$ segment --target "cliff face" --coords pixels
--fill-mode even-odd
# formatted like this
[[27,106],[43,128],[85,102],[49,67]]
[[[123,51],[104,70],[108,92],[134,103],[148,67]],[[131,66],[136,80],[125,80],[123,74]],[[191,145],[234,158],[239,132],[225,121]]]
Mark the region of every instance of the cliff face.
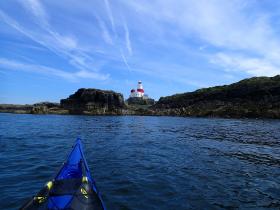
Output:
[[194,92],[179,94],[161,98],[155,105],[150,108],[152,112],[157,115],[169,115],[192,116],[206,116],[229,117],[251,117],[256,118],[260,117],[269,118],[280,118],[280,76],[273,77],[257,77],[240,81],[231,85],[219,86],[210,88],[200,89]]
[[155,104],[155,100],[150,98],[142,98],[135,97],[131,98],[128,98],[126,102],[127,102],[128,105],[153,105]]
[[108,91],[96,89],[88,89],[82,88],[77,91],[72,95],[71,95],[66,99],[62,99],[60,103],[61,107],[64,109],[69,110],[69,113],[74,114],[122,114],[122,111],[125,107],[124,99],[122,94],[114,92],[115,91]]

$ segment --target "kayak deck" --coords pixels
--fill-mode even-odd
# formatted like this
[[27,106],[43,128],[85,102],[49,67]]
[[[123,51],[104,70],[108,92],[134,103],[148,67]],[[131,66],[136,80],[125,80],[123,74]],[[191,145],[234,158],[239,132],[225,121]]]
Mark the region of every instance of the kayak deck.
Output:
[[66,161],[63,165],[59,172],[53,180],[49,182],[31,199],[22,207],[19,209],[24,210],[105,210],[105,206],[92,178],[86,161],[84,157],[81,143],[80,139],[77,139],[76,143]]

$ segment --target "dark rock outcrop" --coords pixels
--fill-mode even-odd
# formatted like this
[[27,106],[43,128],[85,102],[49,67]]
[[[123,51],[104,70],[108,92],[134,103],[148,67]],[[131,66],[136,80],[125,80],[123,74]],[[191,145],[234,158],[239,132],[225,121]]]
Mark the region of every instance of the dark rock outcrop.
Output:
[[54,112],[54,113],[58,112],[59,114],[60,109],[60,105],[59,103],[45,102],[41,102],[39,103],[33,104],[32,111],[31,109],[31,114],[46,114]]
[[126,100],[126,101],[128,105],[153,105],[155,104],[155,100],[150,98],[143,98],[135,97],[131,97]]
[[280,118],[280,76],[273,77],[257,77],[243,80],[239,82],[230,85],[220,86],[202,89],[192,92],[174,95],[166,97],[162,97],[155,105],[150,108],[153,114],[158,115],[168,115],[191,116],[211,116],[215,117],[262,118]]
[[68,114],[68,111],[66,110],[61,109],[60,105],[59,103],[45,102],[41,102],[39,103],[34,104],[28,105],[30,104],[24,105],[5,104],[0,104],[0,112],[10,113],[25,114]]
[[105,114],[116,115],[121,114],[126,107],[124,101],[123,95],[119,93],[113,91],[109,91],[96,89],[88,89],[82,88],[77,91],[72,95],[71,95],[66,99],[61,100],[60,104],[62,108],[68,110],[70,114],[86,114],[101,115]]
[[0,104],[0,112],[5,113],[20,113],[18,114],[23,113],[23,114],[26,113],[31,113],[31,111],[33,107],[33,105],[23,105],[7,104]]

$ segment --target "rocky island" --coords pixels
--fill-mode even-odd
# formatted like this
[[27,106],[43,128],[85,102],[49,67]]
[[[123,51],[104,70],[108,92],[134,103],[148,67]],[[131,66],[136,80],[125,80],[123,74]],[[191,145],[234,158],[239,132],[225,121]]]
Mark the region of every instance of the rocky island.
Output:
[[156,104],[149,109],[156,115],[165,115],[188,116],[203,116],[216,117],[239,118],[280,118],[280,75],[273,77],[256,77],[243,80],[234,84],[201,89],[197,90],[197,91],[174,95],[160,98]]
[[0,104],[0,113],[6,113],[25,114],[68,114],[68,111],[66,110],[61,109],[61,107],[59,103],[45,102],[39,102],[41,103],[36,103],[31,105],[29,104],[24,105],[6,104]]
[[88,114],[95,115],[93,114],[100,115],[104,114],[114,115],[118,115],[122,114],[122,110],[126,108],[124,101],[123,95],[119,93],[113,91],[109,91],[96,89],[89,89],[81,88],[72,95],[70,95],[67,99],[63,99],[60,101],[61,109],[68,110],[70,114]]
[[256,77],[243,80],[234,84],[200,89],[193,92],[189,92],[160,98],[158,102],[155,103],[134,105],[126,103],[122,94],[113,91],[94,89],[89,89],[81,88],[67,98],[62,100],[58,103],[43,102],[31,105],[18,105],[4,104],[0,105],[0,112],[39,114],[74,114],[97,115],[149,115],[188,116],[211,117],[242,118],[274,118],[280,119],[280,75],[273,77]]

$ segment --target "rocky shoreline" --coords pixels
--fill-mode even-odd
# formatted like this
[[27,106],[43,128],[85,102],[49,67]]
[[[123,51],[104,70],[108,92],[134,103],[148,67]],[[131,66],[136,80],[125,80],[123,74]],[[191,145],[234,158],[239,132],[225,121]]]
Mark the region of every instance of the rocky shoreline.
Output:
[[241,118],[269,118],[280,119],[280,75],[273,77],[256,77],[243,80],[234,84],[201,89],[193,92],[189,92],[160,98],[159,101],[152,105],[143,103],[138,105],[126,103],[122,94],[113,91],[94,89],[89,89],[81,88],[67,98],[62,100],[58,103],[45,102],[27,105],[0,104],[0,112],[34,114],[72,114],[95,115],[143,115],[166,116],[185,116],[208,117]]
[[238,118],[271,118],[280,119],[280,75],[273,77],[257,77],[243,80],[239,82],[230,85],[220,86],[202,89],[192,92],[175,95],[161,98],[155,105],[150,108],[154,113],[162,115],[190,116],[213,117]]

